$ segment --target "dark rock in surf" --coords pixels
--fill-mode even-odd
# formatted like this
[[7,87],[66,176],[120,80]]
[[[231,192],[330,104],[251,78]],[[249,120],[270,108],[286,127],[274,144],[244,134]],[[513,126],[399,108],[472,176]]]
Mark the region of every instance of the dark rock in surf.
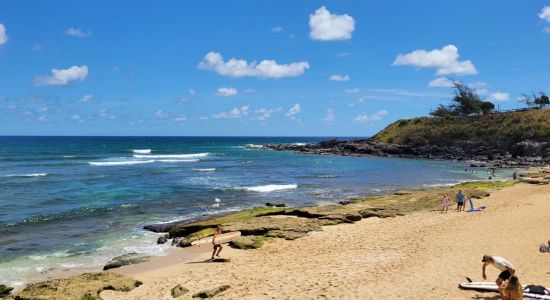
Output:
[[103,268],[103,270],[107,270],[133,264],[137,264],[145,262],[149,260],[151,256],[143,256],[136,253],[132,253],[120,256],[114,258],[106,264]]

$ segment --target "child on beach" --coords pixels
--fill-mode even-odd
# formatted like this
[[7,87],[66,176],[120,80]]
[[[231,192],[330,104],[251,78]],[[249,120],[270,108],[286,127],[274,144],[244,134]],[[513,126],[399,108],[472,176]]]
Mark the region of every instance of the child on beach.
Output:
[[447,193],[445,193],[443,199],[441,200],[442,208],[441,213],[446,212],[444,213],[448,213],[449,203],[449,197]]
[[220,224],[216,229],[215,233],[214,233],[212,241],[213,247],[213,251],[211,259],[213,260],[215,257],[216,256],[220,257],[220,253],[223,247],[221,244],[222,243],[216,243],[216,237],[222,233],[222,228]]
[[505,280],[499,288],[499,293],[502,300],[519,300],[523,299],[523,288],[519,281],[517,276],[513,275],[507,280],[506,281]]

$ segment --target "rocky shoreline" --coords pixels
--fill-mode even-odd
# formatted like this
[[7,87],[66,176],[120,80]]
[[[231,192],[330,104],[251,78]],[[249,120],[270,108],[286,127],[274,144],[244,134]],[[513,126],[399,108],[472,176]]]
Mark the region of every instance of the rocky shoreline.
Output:
[[466,142],[460,142],[453,146],[424,145],[420,146],[380,143],[373,139],[363,139],[345,141],[335,140],[323,141],[318,143],[298,145],[292,144],[267,144],[262,146],[252,145],[249,149],[253,150],[266,149],[278,151],[291,151],[299,153],[322,155],[365,156],[395,157],[408,158],[435,159],[466,161],[472,161],[472,167],[518,167],[541,166],[550,164],[550,143],[526,142],[519,143],[516,148],[504,151],[498,148],[488,145]]

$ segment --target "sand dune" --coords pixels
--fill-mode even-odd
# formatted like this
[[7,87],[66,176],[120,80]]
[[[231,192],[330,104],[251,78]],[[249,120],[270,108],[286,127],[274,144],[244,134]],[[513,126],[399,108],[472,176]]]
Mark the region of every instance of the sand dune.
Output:
[[[401,217],[383,219],[371,218],[355,223],[324,227],[322,232],[315,232],[306,237],[293,241],[279,241],[267,244],[262,249],[245,251],[226,248],[222,254],[231,259],[231,263],[198,263],[208,258],[209,252],[198,252],[196,257],[178,258],[178,252],[162,264],[147,264],[122,268],[119,272],[131,275],[145,283],[129,293],[106,291],[100,295],[106,299],[172,299],[169,290],[178,283],[192,291],[177,299],[191,299],[193,292],[228,283],[232,287],[218,297],[222,299],[438,299],[497,299],[495,294],[485,294],[461,290],[456,287],[467,275],[474,280],[481,280],[481,258],[483,254],[492,254],[506,257],[515,265],[521,282],[525,284],[534,283],[550,286],[550,254],[538,252],[540,242],[550,240],[550,186],[518,185],[495,192],[489,197],[478,201],[489,208],[481,213],[458,213],[451,210],[448,215],[437,212],[420,212]],[[497,269],[488,269],[488,279],[492,281],[498,276]]]

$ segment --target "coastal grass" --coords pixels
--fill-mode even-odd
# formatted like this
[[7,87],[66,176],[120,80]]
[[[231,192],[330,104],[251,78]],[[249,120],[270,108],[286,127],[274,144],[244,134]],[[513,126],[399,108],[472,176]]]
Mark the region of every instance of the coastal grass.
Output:
[[481,143],[503,149],[522,141],[545,142],[550,140],[550,109],[519,112],[507,112],[468,116],[426,117],[399,120],[389,125],[372,138],[383,143],[421,146],[452,146],[458,143]]
[[550,174],[542,172],[538,172],[536,173],[527,173],[526,176],[532,178],[544,178],[546,176],[550,175]]

